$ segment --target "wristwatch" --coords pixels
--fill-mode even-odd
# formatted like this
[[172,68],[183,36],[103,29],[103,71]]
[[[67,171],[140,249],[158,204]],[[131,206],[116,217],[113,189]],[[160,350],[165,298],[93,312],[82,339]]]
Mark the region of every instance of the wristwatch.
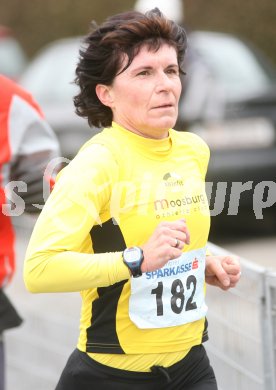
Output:
[[125,249],[123,252],[123,261],[130,271],[132,276],[135,278],[140,276],[142,275],[141,266],[144,259],[143,252],[141,248],[136,246],[132,247],[130,247]]

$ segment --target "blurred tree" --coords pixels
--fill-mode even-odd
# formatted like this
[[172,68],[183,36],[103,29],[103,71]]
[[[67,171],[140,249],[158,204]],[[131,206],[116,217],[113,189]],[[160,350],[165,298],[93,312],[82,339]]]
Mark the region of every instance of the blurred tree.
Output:
[[[95,20],[100,24],[107,16],[133,8],[135,0],[57,0],[0,0],[0,23],[7,25],[13,29],[16,35],[22,43],[29,55],[33,55],[41,46],[54,39],[66,36],[77,35],[83,35],[87,33],[91,20]],[[242,1],[236,0],[184,0],[185,21],[190,29],[201,29],[222,31],[232,33],[248,39],[269,55],[276,64],[276,41],[275,36],[276,0],[246,0]],[[158,0],[155,1],[158,6]]]
[[236,0],[225,0],[221,1],[213,0],[184,0],[185,8],[185,19],[190,29],[197,29],[218,31],[230,33],[237,35],[242,38],[249,40],[263,51],[273,60],[276,65],[276,40],[275,31],[276,9],[276,0],[246,0],[242,1]]
[[123,0],[118,0],[114,1],[106,0],[97,1],[89,0],[13,0],[0,0],[0,23],[11,27],[17,37],[21,42],[29,55],[33,55],[41,46],[55,39],[67,36],[78,35],[85,35],[88,31],[90,23],[93,19],[100,24],[107,16],[130,9],[133,5],[135,1]]

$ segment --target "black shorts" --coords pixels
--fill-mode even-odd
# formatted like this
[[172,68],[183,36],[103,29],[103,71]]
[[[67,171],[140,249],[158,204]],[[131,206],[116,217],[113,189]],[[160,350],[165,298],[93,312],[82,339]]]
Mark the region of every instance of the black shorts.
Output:
[[203,345],[199,345],[192,348],[186,357],[168,368],[160,366],[152,366],[152,372],[135,372],[112,368],[101,364],[92,359],[86,354],[76,349],[71,355],[62,373],[58,384],[55,390],[106,390],[110,389],[115,390],[195,390],[218,390],[214,373]]

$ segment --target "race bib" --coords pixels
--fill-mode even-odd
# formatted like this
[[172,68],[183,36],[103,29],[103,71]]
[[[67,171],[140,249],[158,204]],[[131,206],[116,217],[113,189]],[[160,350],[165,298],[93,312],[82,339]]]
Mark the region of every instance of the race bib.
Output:
[[142,329],[153,328],[163,328],[181,325],[195,321],[200,319],[206,315],[207,309],[204,297],[205,265],[206,247],[185,253],[178,258],[170,261],[162,268],[152,272],[144,273],[140,278],[131,278],[131,294],[129,304],[129,315],[131,320],[137,327]]

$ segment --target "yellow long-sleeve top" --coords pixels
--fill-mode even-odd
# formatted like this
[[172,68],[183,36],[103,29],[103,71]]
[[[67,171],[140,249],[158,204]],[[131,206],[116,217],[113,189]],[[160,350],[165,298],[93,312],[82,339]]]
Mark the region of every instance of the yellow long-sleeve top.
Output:
[[[86,352],[94,359],[106,365],[133,371],[148,371],[152,365],[170,366],[186,355],[192,346],[199,344],[207,338],[204,296],[204,278],[205,256],[209,230],[209,209],[204,187],[204,181],[209,159],[209,150],[206,144],[194,134],[177,132],[171,129],[168,138],[160,140],[148,139],[137,135],[113,123],[112,127],[107,128],[87,142],[67,167],[60,173],[54,188],[36,223],[27,251],[24,268],[24,278],[27,288],[32,292],[81,292],[82,307],[78,348]],[[126,247],[143,245],[160,222],[176,220],[185,217],[191,236],[191,244],[185,246],[183,256],[170,262],[156,272],[143,274],[140,278],[130,278],[129,272],[122,260],[122,252]]]

